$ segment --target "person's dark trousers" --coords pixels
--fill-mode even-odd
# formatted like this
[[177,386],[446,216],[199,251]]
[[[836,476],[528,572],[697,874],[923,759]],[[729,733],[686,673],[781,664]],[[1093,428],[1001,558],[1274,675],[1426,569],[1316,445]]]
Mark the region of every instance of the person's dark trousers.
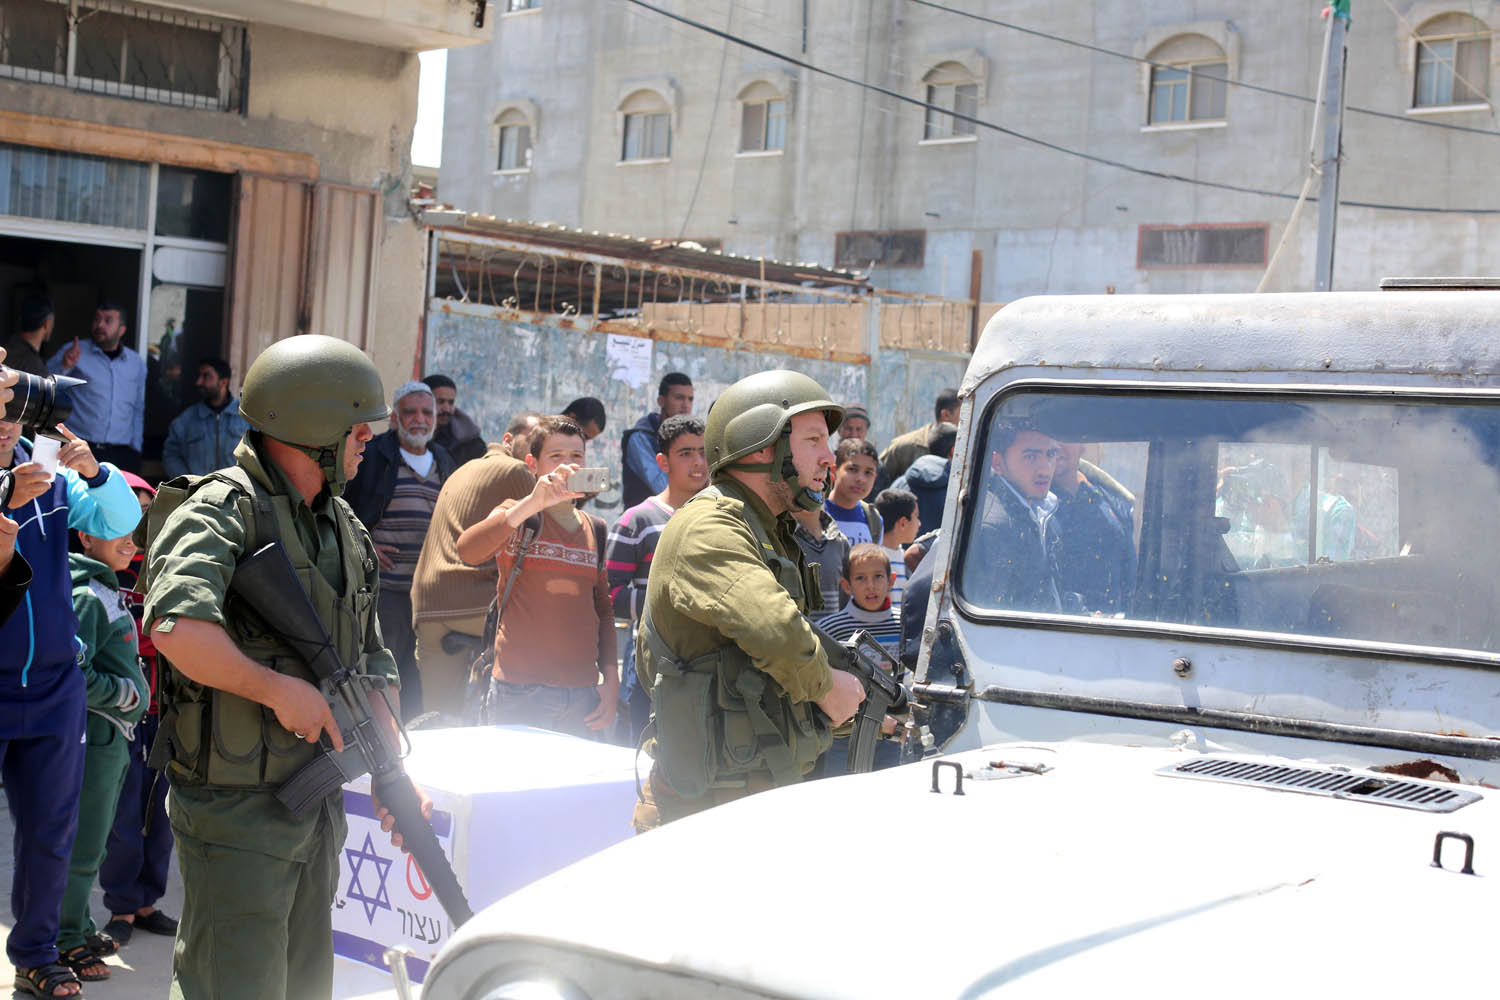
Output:
[[[71,665],[56,674],[52,690],[33,701],[5,705],[0,720],[0,776],[15,829],[11,899],[13,927],[7,941],[7,955],[13,967],[30,968],[55,962],[62,902],[76,831],[85,757],[86,696],[82,672]],[[33,667],[32,678],[48,674]]]
[[100,444],[90,443],[90,448],[96,460],[102,462],[110,462],[122,470],[140,474],[142,470],[142,457],[140,452],[129,446],[114,444]]
[[99,715],[90,715],[86,723],[87,749],[75,839],[70,858],[69,875],[62,902],[58,947],[65,953],[85,944],[88,937],[98,932],[91,915],[90,894],[106,849],[107,839],[114,820],[120,789],[129,765],[130,745],[123,732]]
[[111,914],[130,914],[154,905],[165,893],[169,873],[173,839],[166,811],[167,780],[145,764],[159,724],[157,715],[147,715],[137,727],[136,738],[131,747],[131,757],[117,807],[115,821],[107,843],[105,860],[99,870],[99,881],[104,893],[104,903]]
[[409,721],[422,713],[421,679],[416,660],[416,637],[412,622],[412,609],[409,591],[394,590],[382,588],[378,600],[377,610],[382,636],[397,665],[401,684],[400,699],[402,720]]

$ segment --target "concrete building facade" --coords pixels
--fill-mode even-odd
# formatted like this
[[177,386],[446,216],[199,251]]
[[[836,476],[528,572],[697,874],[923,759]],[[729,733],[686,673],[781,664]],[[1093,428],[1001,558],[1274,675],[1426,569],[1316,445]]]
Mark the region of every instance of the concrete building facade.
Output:
[[99,0],[6,0],[0,7],[0,341],[13,331],[21,298],[32,291],[49,295],[57,311],[51,350],[87,332],[95,303],[107,298],[127,311],[127,343],[149,356],[152,369],[147,405],[147,454],[183,400],[191,400],[196,359],[219,354],[231,360],[236,388],[250,362],[270,342],[300,332],[323,332],[356,342],[376,360],[388,385],[410,378],[418,342],[425,274],[424,239],[407,205],[420,50],[468,45],[488,38],[480,4],[463,0],[208,0],[146,4]]
[[[440,197],[463,210],[641,236],[692,239],[736,253],[867,269],[875,285],[991,301],[1044,292],[1205,292],[1312,288],[1317,204],[1293,208],[1306,179],[1326,33],[1318,4],[1183,0],[980,3],[907,0],[653,0],[654,5],[772,51],[755,51],[626,0],[506,0],[492,42],[449,55]],[[1500,269],[1500,199],[1485,180],[1500,146],[1500,127],[1488,96],[1500,53],[1491,41],[1500,5],[1488,0],[1356,0],[1350,27],[1335,288],[1370,288],[1387,274],[1494,273]],[[889,91],[885,93],[829,78],[770,54],[778,53]],[[956,111],[955,118],[900,98]]]

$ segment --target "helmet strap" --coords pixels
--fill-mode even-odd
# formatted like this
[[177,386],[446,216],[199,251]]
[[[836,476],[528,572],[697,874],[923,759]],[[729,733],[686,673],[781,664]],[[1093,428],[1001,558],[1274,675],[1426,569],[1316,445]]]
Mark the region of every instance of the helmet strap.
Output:
[[319,466],[331,497],[342,495],[347,479],[344,474],[344,460],[348,436],[347,432],[339,437],[338,444],[319,447],[311,447],[289,442],[284,442],[314,461]]
[[807,511],[814,511],[822,509],[824,501],[823,493],[803,487],[791,455],[790,430],[788,425],[777,440],[771,461],[762,463],[736,463],[729,468],[751,472],[767,472],[770,483],[785,483],[793,493],[793,503],[797,508]]

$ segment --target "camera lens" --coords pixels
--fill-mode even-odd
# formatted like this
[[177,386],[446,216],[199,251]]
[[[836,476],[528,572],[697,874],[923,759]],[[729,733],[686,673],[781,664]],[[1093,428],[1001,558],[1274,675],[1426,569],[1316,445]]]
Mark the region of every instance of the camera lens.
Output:
[[66,390],[85,384],[85,380],[60,375],[43,378],[24,372],[18,372],[19,379],[13,389],[12,399],[6,404],[4,419],[38,431],[55,434],[57,424],[66,421],[71,412],[72,403]]

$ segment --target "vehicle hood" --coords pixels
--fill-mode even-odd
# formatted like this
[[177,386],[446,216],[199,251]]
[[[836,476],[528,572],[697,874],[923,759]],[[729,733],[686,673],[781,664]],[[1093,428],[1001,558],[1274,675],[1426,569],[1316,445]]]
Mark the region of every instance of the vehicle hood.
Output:
[[[1490,951],[1495,892],[1485,872],[1500,856],[1495,792],[1463,786],[1483,797],[1449,814],[1160,775],[1158,769],[1207,755],[1196,749],[1126,747],[1079,743],[992,746],[944,758],[970,773],[1008,776],[966,782],[956,796],[951,766],[940,768],[941,792],[934,793],[934,761],[777,790],[710,810],[596,855],[500,900],[462,928],[435,967],[426,997],[444,997],[442,967],[472,948],[519,956],[531,949],[556,957],[555,947],[661,972],[661,996],[679,996],[664,985],[685,975],[726,982],[753,996],[872,997],[1071,996],[1089,992],[1204,990],[1219,998],[1277,991],[1394,994],[1474,985]],[[1478,875],[1459,874],[1463,845],[1448,844],[1446,870],[1431,866],[1435,836],[1446,829],[1471,834],[1476,841]],[[992,769],[991,761],[1046,766],[1043,774]],[[578,984],[592,1000],[621,993],[587,982]],[[556,971],[577,976],[589,963],[571,963]]]

